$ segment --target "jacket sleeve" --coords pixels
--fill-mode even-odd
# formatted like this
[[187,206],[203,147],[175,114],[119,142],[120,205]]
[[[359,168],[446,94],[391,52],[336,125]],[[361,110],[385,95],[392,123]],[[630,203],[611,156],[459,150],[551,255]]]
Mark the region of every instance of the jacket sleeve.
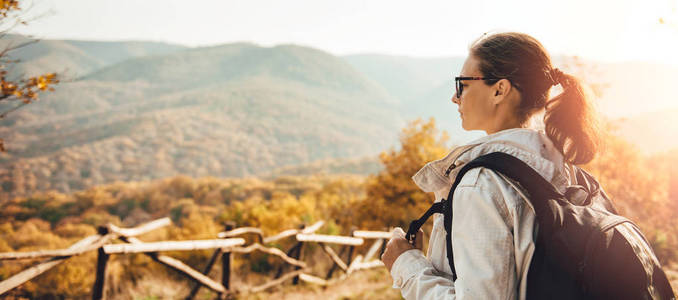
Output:
[[452,240],[457,278],[453,283],[451,276],[435,269],[429,260],[418,250],[407,251],[397,258],[391,270],[395,288],[400,288],[402,294],[405,299],[517,299],[517,291],[512,228],[510,217],[495,177],[482,170],[475,181],[460,184],[454,194],[453,211]]

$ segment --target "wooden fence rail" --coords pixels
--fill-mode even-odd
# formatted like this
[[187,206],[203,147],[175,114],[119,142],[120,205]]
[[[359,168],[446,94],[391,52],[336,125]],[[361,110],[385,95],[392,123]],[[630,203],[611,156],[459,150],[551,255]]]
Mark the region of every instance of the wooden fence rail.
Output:
[[74,247],[72,246],[66,249],[50,250],[45,250],[29,252],[7,253],[0,253],[0,260],[9,260],[32,259],[50,257],[69,257],[77,255],[100,248],[106,243],[115,238],[116,234],[107,234],[109,235],[102,236],[98,235],[95,241],[86,245],[79,245],[79,247]]
[[284,261],[291,265],[298,266],[304,268],[306,267],[306,263],[288,256],[288,255],[281,250],[277,248],[268,248],[258,243],[254,243],[246,247],[234,247],[230,249],[231,252],[242,253],[250,253],[256,250],[275,255],[279,257]]
[[[169,267],[182,274],[188,277],[197,283],[205,286],[217,292],[221,293],[225,293],[228,288],[214,281],[208,277],[204,274],[197,271],[180,261],[168,256],[160,255],[156,252],[146,252],[145,254],[150,257],[154,260],[164,265]],[[138,245],[144,243],[134,238],[130,237],[125,239],[130,243]]]
[[151,242],[145,243],[145,242],[122,244],[113,244],[103,245],[104,251],[108,254],[117,254],[138,253],[167,251],[186,251],[210,249],[221,248],[226,248],[243,245],[245,244],[245,240],[241,238],[232,238],[228,239],[202,240],[173,241]]
[[264,237],[263,236],[263,232],[261,229],[253,227],[241,227],[243,228],[239,228],[226,232],[221,232],[218,234],[218,238],[228,238],[242,235],[250,233],[250,234],[254,234],[258,236],[260,242],[263,242]]
[[[228,224],[225,231],[218,234],[218,239],[205,240],[143,242],[135,237],[171,224],[170,218],[161,218],[133,228],[123,228],[110,224],[98,228],[99,234],[84,238],[66,249],[46,250],[28,252],[0,253],[0,261],[45,258],[45,260],[0,282],[0,296],[43,273],[71,257],[90,251],[98,251],[96,277],[92,292],[92,299],[101,299],[105,297],[105,286],[106,268],[110,255],[121,255],[133,253],[141,253],[185,276],[196,284],[185,299],[193,299],[203,285],[217,293],[221,299],[232,293],[248,293],[259,292],[281,284],[292,278],[295,285],[299,280],[312,284],[327,285],[345,279],[353,272],[358,270],[383,266],[379,259],[373,259],[379,250],[383,252],[384,240],[391,238],[391,232],[369,231],[353,231],[351,236],[334,236],[314,233],[325,224],[322,220],[308,227],[302,226],[298,229],[285,230],[273,236],[265,237],[261,229],[253,227],[234,228]],[[283,268],[279,269],[273,280],[258,286],[233,289],[230,285],[231,253],[248,253],[259,251],[279,257],[283,261],[295,269],[283,275]],[[325,279],[309,274],[308,264],[301,258],[303,243],[317,243],[332,261],[332,266]],[[196,270],[176,259],[159,253],[166,251],[188,251],[214,249],[212,256],[202,272]],[[286,238],[294,238],[297,242],[286,252],[276,247],[269,247],[265,245]],[[222,276],[220,283],[207,276],[219,257],[222,261]],[[376,239],[365,255],[359,255],[352,259],[355,247],[363,245],[366,239]],[[245,246],[246,241],[239,236],[253,234],[258,237],[258,241]],[[337,278],[331,279],[334,268],[338,268],[344,273]],[[337,253],[328,244],[340,245],[344,247]],[[341,257],[348,247],[346,263]],[[111,243],[117,238],[124,243]]]
[[296,237],[297,241],[304,242],[310,242],[325,243],[345,245],[356,246],[362,245],[365,241],[361,238],[348,237],[314,234],[297,234]]
[[392,236],[392,232],[372,231],[359,231],[357,230],[353,232],[353,236],[355,237],[367,239],[390,239]]
[[141,225],[134,228],[121,228],[116,226],[112,224],[108,224],[107,228],[109,231],[125,237],[135,237],[146,233],[172,224],[171,220],[167,217],[164,218],[158,219]]
[[[0,295],[1,295],[14,288],[54,267],[69,258],[69,256],[62,256],[60,257],[55,257],[48,259],[13,276],[0,282]],[[93,235],[85,238],[72,245],[68,250],[74,250],[84,248],[102,238],[100,235]]]

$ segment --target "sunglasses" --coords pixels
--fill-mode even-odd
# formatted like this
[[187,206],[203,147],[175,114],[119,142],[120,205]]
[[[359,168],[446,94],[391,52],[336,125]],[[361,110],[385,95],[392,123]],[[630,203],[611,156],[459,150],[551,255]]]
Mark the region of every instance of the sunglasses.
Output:
[[463,86],[461,82],[463,80],[499,80],[503,78],[483,77],[455,77],[455,81],[456,93],[457,98],[460,98],[462,94],[463,90]]

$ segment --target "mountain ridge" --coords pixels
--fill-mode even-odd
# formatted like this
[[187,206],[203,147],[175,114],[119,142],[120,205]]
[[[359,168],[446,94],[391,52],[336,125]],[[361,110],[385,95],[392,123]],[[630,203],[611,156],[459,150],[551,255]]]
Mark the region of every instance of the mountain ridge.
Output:
[[[0,134],[7,144],[8,152],[0,154],[0,199],[53,189],[64,192],[114,181],[146,180],[176,175],[232,177],[281,175],[285,172],[302,173],[305,167],[316,170],[373,170],[374,161],[358,159],[358,165],[351,160],[357,157],[373,157],[396,144],[398,132],[408,119],[435,117],[439,128],[449,131],[453,145],[465,143],[484,134],[461,130],[457,107],[450,99],[454,93],[453,78],[463,62],[461,57],[423,59],[410,57],[369,54],[336,56],[318,49],[291,44],[265,47],[250,43],[237,43],[198,48],[173,47],[162,44],[119,45],[97,42],[91,45],[84,41],[51,41],[48,45],[25,53],[24,67],[43,70],[52,66],[40,64],[44,60],[72,56],[64,63],[84,72],[76,80],[62,82],[55,92],[43,94],[39,102],[32,104],[0,121]],[[647,124],[653,118],[644,118],[630,127],[659,130]],[[606,105],[626,103],[633,99],[606,99]],[[636,141],[641,141],[633,131],[624,129],[621,133]],[[589,76],[597,76],[611,72],[604,70]],[[663,147],[676,147],[668,141]],[[671,67],[661,71],[670,75]],[[656,139],[673,140],[659,135]],[[644,88],[638,83],[636,93]],[[619,73],[620,65],[611,70]],[[0,109],[10,104],[2,103]]]
[[[61,84],[55,92],[44,94],[40,101],[0,121],[0,131],[7,144],[8,152],[0,154],[0,177],[4,183],[0,198],[14,197],[41,190],[56,189],[65,192],[107,182],[145,180],[176,175],[234,177],[264,174],[283,167],[310,163],[320,160],[373,156],[397,141],[397,131],[404,123],[399,114],[398,103],[379,87],[341,59],[319,50],[297,46],[263,47],[227,45],[201,49],[190,49],[164,54],[133,58],[111,65],[75,81]],[[224,64],[228,67],[233,76],[223,76]],[[153,70],[145,73],[134,68]],[[198,84],[186,84],[187,79]]]

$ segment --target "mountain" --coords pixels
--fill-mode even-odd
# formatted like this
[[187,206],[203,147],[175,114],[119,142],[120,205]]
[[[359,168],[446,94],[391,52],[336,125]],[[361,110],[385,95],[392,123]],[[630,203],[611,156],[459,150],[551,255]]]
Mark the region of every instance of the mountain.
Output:
[[[12,71],[43,73],[65,67],[77,75],[59,84],[55,92],[43,94],[38,102],[24,107],[0,121],[0,135],[5,141],[9,151],[0,154],[0,200],[52,189],[65,192],[114,181],[141,181],[177,175],[231,177],[306,174],[310,170],[330,173],[345,172],[364,173],[377,169],[376,154],[397,144],[397,135],[407,119],[435,117],[439,126],[450,134],[452,144],[461,144],[484,134],[462,131],[456,105],[449,100],[454,93],[452,77],[460,71],[463,57],[429,59],[371,54],[337,57],[320,50],[296,45],[264,47],[248,43],[235,43],[211,47],[189,48],[159,43],[129,42],[42,41],[11,52],[23,62]],[[674,113],[662,113],[666,108],[676,107],[669,89],[678,68],[641,63],[600,64],[590,62],[568,64],[567,59],[557,58],[556,65],[597,85],[599,98],[595,101],[609,119],[631,116],[619,122],[620,134],[651,152],[678,147],[674,138],[676,131],[668,121]],[[3,112],[14,103],[0,103]],[[23,37],[9,36],[19,43]]]
[[100,69],[73,82],[61,83],[55,92],[44,94],[39,103],[29,105],[0,122],[0,134],[5,140],[9,151],[0,155],[0,176],[5,197],[23,195],[39,190],[57,189],[65,192],[107,182],[147,180],[175,175],[233,177],[269,174],[282,167],[306,164],[320,160],[374,156],[395,143],[400,128],[404,123],[398,103],[381,88],[341,59],[319,50],[291,45],[266,48],[248,44],[230,44],[216,47],[189,49],[173,53],[132,58]]
[[464,61],[465,57],[435,58],[418,58],[402,56],[392,56],[375,54],[346,55],[343,58],[359,71],[382,86],[394,97],[408,101],[415,99],[444,83],[449,83],[453,88],[453,79],[460,71]]
[[380,85],[371,82],[362,74],[340,59],[320,50],[292,45],[283,45],[267,48],[249,44],[238,43],[215,47],[200,48],[167,55],[136,58],[102,69],[83,78],[87,80],[122,82],[142,81],[150,83],[165,90],[178,90],[193,89],[201,87],[260,76],[266,76],[298,82],[310,87],[317,87],[354,94],[357,98],[379,104],[390,99]]
[[165,43],[133,41],[125,42],[108,42],[65,40],[37,40],[19,35],[6,35],[0,41],[0,49],[5,49],[28,43],[25,47],[19,48],[8,53],[9,58],[21,60],[19,64],[14,65],[10,73],[16,75],[32,76],[52,72],[58,72],[65,75],[68,79],[85,75],[95,70],[135,57],[166,54],[186,49],[187,47]]
[[451,102],[451,98],[455,93],[453,77],[458,76],[466,57],[422,58],[373,54],[362,54],[345,56],[343,58],[373,81],[381,85],[393,97],[401,103],[402,115],[409,120],[420,117],[426,119],[432,117],[436,119],[438,127],[450,134],[452,144],[464,144],[485,134],[478,131],[467,132],[462,129],[457,105]]

